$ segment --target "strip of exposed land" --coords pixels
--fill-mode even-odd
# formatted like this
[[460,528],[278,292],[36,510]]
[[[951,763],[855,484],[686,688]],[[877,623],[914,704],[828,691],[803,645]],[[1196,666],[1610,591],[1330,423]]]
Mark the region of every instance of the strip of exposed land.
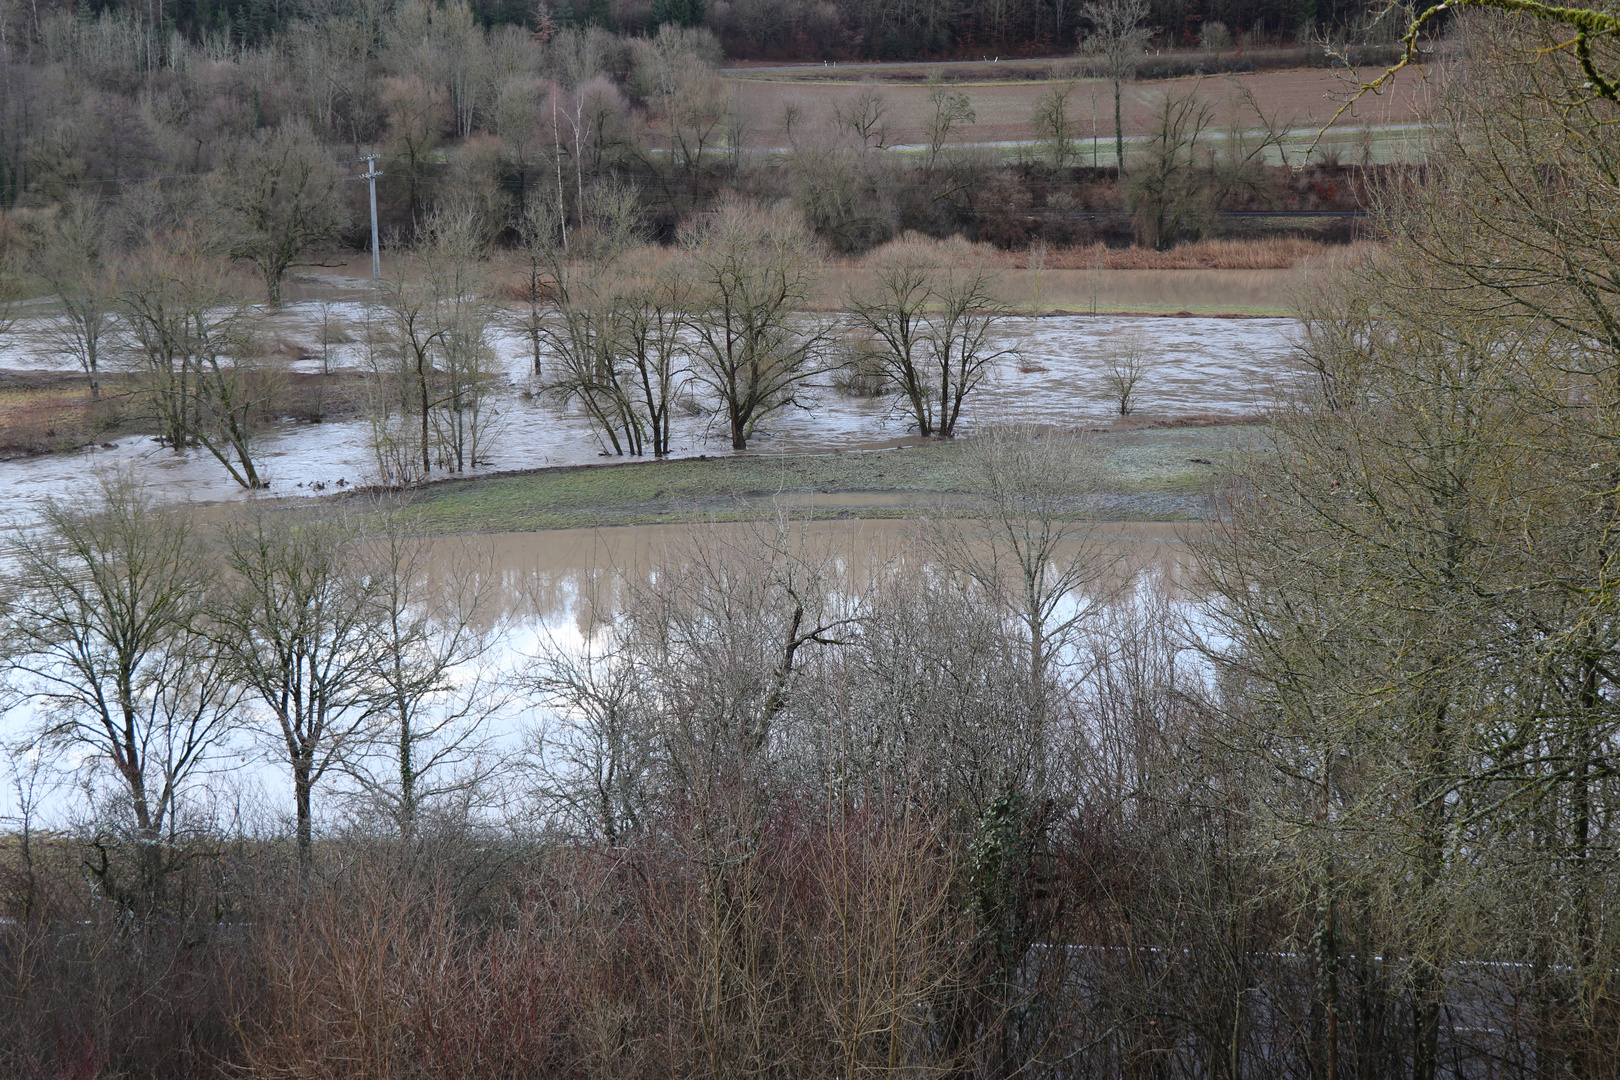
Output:
[[[421,531],[428,534],[515,532],[627,525],[749,520],[785,511],[798,518],[897,518],[924,512],[951,512],[964,489],[962,443],[931,442],[879,450],[788,456],[747,455],[549,469],[466,480],[441,481],[401,497]],[[1257,435],[1253,424],[1095,432],[1090,435],[1099,456],[1100,489],[1082,507],[1090,517],[1118,521],[1184,521],[1206,516],[1233,450]],[[341,498],[346,506],[370,507],[378,493],[363,492]]]

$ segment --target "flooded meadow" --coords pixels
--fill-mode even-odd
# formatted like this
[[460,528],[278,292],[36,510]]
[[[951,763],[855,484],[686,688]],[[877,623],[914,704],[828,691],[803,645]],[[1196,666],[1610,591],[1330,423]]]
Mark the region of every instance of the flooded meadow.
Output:
[[[1106,365],[1123,349],[1137,349],[1148,361],[1135,397],[1134,422],[1232,423],[1262,412],[1293,373],[1292,355],[1297,324],[1293,319],[1079,315],[1054,315],[1009,321],[1002,346],[1009,351],[989,382],[963,409],[963,431],[990,423],[1025,422],[1081,428],[1108,424],[1118,416],[1105,379]],[[536,377],[529,341],[506,331],[493,342],[499,380],[488,448],[470,475],[615,461],[578,407],[564,407],[545,391],[545,358]],[[127,468],[171,497],[213,502],[246,497],[205,451],[171,449],[146,436],[135,435],[73,452],[0,460],[0,501],[13,519],[38,499],[83,491],[99,468]],[[805,384],[799,404],[771,415],[750,439],[750,455],[805,454],[883,448],[915,440],[915,431],[897,395],[852,396],[829,373]],[[374,483],[380,478],[370,424],[363,416],[320,421],[279,420],[257,433],[255,449],[272,496],[311,495]],[[271,318],[268,331],[279,344],[288,372],[363,372],[369,368],[366,327],[381,316],[362,299],[295,301]],[[695,385],[674,424],[672,458],[732,455],[723,419]],[[23,323],[0,351],[0,372],[71,371],[71,361],[50,354],[39,334]]]

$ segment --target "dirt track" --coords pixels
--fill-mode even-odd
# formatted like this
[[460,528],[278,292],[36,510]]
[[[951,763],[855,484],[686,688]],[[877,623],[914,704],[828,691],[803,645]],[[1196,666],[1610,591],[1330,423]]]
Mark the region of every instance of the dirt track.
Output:
[[[1239,75],[1159,80],[1130,84],[1125,88],[1124,125],[1127,136],[1144,134],[1155,103],[1166,93],[1194,86],[1224,115],[1239,86],[1251,88],[1263,112],[1294,127],[1307,128],[1325,123],[1341,105],[1351,87],[1344,72],[1320,69],[1300,69]],[[826,83],[753,76],[734,80],[745,114],[754,120],[749,144],[760,148],[782,144],[779,122],[786,104],[798,104],[809,118],[827,114],[833,104],[850,100],[864,88],[858,83]],[[1037,99],[1052,87],[1051,81],[952,84],[970,96],[977,122],[963,130],[963,140],[972,143],[1016,142],[1034,139],[1029,120]],[[1397,84],[1382,96],[1365,98],[1336,125],[1345,130],[1416,123],[1433,86],[1415,71],[1403,73]],[[923,141],[922,124],[931,111],[927,85],[878,83],[889,107],[889,144],[915,144]],[[1110,85],[1098,80],[1080,80],[1069,106],[1079,125],[1078,138],[1092,138],[1092,103],[1095,90],[1097,135],[1106,140],[1112,135],[1112,103]],[[1362,69],[1364,80],[1377,76],[1379,69]]]

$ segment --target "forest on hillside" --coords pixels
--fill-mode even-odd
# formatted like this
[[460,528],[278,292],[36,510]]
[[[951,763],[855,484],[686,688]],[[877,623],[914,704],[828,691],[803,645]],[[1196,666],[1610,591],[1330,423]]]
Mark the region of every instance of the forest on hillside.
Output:
[[[1084,110],[1075,82],[1056,81],[1029,105],[1030,142],[1010,152],[966,144],[962,130],[975,120],[972,100],[946,82],[931,86],[916,149],[896,154],[885,91],[870,85],[852,100],[786,105],[768,116],[750,108],[719,69],[726,47],[710,30],[666,24],[649,37],[549,22],[543,33],[510,23],[487,26],[469,5],[410,0],[392,7],[357,5],[298,16],[257,42],[230,31],[153,24],[139,9],[110,9],[94,15],[54,10],[12,30],[0,68],[0,205],[8,214],[2,237],[20,274],[24,250],[64,202],[93,203],[107,251],[129,250],[156,231],[182,226],[210,233],[214,248],[242,260],[244,231],[287,252],[276,258],[294,263],[335,249],[368,247],[364,153],[380,156],[379,211],[384,248],[408,247],[431,212],[452,206],[473,212],[489,241],[509,247],[535,199],[551,200],[577,226],[602,184],[629,185],[641,231],[667,243],[686,218],[728,192],[757,202],[791,201],[834,252],[864,251],[908,230],[1020,247],[1037,238],[1059,244],[1103,239],[1165,247],[1208,235],[1217,212],[1230,208],[1345,209],[1365,202],[1360,174],[1305,176],[1277,166],[1275,142],[1293,118],[1230,92],[1222,103],[1180,86],[1157,96],[1142,176],[1128,179],[1123,142],[1100,161],[1077,152]],[[1149,34],[1144,3],[1124,3],[1112,30],[1096,30],[1116,51],[1106,64],[1115,98],[1141,66],[1133,51]],[[1343,173],[1337,158],[1315,163]]]
[[[885,2],[776,0],[477,0],[471,11],[484,28],[507,26],[544,33],[561,28],[593,28],[631,36],[651,36],[662,24],[710,28],[732,59],[821,60],[974,56],[983,50],[1007,56],[1061,54],[1073,49],[1087,25],[1082,4],[1066,0],[904,0]],[[60,34],[62,21],[92,21],[110,17],[139,26],[160,40],[176,32],[194,43],[209,40],[250,47],[270,44],[308,22],[319,23],[346,8],[330,0],[296,3],[283,0],[166,0],[156,3],[114,1],[110,3],[9,5],[4,14],[0,45],[12,52]],[[1290,42],[1321,34],[1355,39],[1377,23],[1384,8],[1359,0],[1153,0],[1149,13],[1156,39],[1166,47],[1195,45],[1209,23],[1251,44]],[[355,6],[381,12],[393,5],[372,0]]]

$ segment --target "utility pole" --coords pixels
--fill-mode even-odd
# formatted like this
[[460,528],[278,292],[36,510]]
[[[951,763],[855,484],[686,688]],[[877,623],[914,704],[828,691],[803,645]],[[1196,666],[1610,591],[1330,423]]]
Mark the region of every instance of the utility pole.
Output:
[[362,155],[362,159],[368,163],[368,172],[359,178],[369,181],[372,260],[374,278],[380,278],[380,254],[376,186],[376,182],[383,174],[378,171],[375,164],[380,154]]

